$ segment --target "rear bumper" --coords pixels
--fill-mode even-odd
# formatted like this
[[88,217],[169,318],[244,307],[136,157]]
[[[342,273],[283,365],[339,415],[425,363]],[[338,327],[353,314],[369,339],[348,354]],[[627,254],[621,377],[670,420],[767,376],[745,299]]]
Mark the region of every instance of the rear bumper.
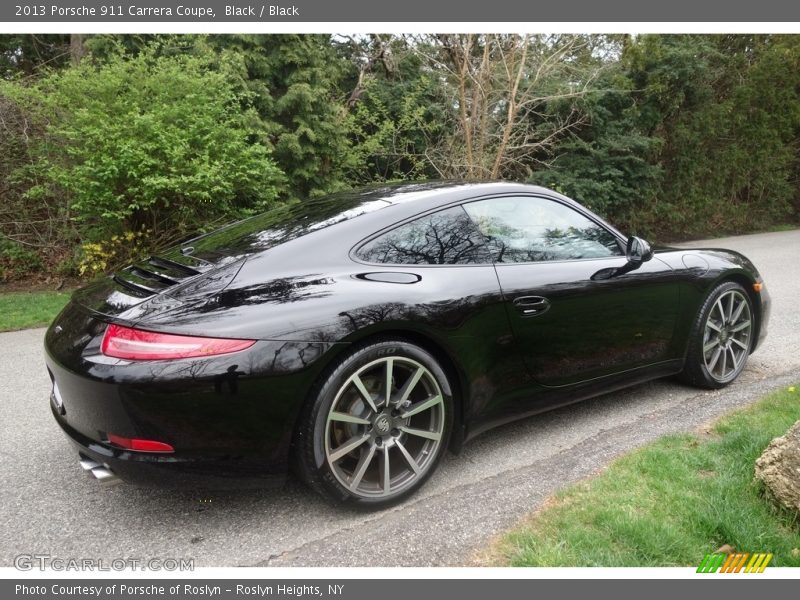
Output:
[[184,458],[167,455],[151,454],[125,451],[91,439],[69,426],[51,402],[51,407],[54,417],[74,447],[80,459],[88,459],[100,465],[124,482],[139,486],[178,489],[218,489],[271,488],[280,487],[285,482],[286,473],[265,473],[264,465],[254,461]]
[[178,489],[216,489],[269,488],[280,487],[286,479],[286,473],[268,473],[258,461],[237,460],[233,458],[226,460],[202,458],[188,458],[169,455],[127,451],[90,439],[68,425],[51,402],[53,416],[72,444],[81,459],[89,459],[104,467],[124,482],[139,486]]

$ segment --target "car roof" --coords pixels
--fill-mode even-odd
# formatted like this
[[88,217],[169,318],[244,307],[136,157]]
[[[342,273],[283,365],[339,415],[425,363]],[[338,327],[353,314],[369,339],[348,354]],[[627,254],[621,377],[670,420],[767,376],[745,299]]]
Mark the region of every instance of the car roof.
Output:
[[579,204],[564,196],[546,188],[534,185],[499,181],[488,182],[460,181],[428,181],[372,186],[289,204],[282,204],[267,212],[232,224],[184,243],[176,252],[184,254],[190,248],[194,257],[215,262],[219,256],[245,257],[263,253],[269,249],[272,255],[281,248],[280,254],[289,263],[301,258],[292,253],[309,254],[303,261],[318,262],[325,260],[316,248],[325,248],[324,255],[345,257],[354,245],[371,236],[417,215],[464,201],[512,193],[531,195],[542,195],[562,201],[582,210]]
[[361,192],[375,199],[380,199],[392,205],[411,202],[440,199],[445,203],[454,200],[453,196],[460,195],[465,199],[475,196],[511,192],[542,193],[553,194],[552,190],[534,185],[500,181],[449,181],[443,180],[412,183],[403,183],[370,188],[363,188]]

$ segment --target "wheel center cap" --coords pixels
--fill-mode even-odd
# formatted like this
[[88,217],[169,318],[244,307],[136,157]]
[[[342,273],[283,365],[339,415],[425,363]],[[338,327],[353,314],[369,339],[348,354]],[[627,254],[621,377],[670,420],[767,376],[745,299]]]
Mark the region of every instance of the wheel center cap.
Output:
[[388,416],[382,415],[377,418],[375,422],[375,426],[377,430],[380,434],[384,434],[388,432],[390,428],[390,422]]

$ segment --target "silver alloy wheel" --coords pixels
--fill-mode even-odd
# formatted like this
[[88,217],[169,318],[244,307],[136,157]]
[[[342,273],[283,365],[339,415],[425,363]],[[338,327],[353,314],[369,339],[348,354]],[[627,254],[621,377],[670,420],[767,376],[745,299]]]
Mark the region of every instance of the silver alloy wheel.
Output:
[[439,452],[445,424],[445,406],[441,389],[435,378],[425,366],[409,358],[396,356],[377,359],[362,367],[347,379],[336,394],[328,414],[325,431],[325,454],[328,465],[339,482],[353,494],[362,497],[387,497],[402,492],[427,472]]
[[752,320],[749,302],[739,290],[730,290],[720,295],[714,304],[706,320],[703,342],[703,355],[706,369],[712,378],[721,383],[731,380],[736,377],[743,366],[749,352],[751,343]]

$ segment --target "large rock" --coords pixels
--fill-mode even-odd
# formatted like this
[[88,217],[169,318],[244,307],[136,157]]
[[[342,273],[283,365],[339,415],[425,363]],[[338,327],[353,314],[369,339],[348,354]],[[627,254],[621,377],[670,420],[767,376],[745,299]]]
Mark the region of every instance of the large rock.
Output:
[[797,421],[785,435],[772,440],[761,456],[756,461],[755,474],[756,478],[763,482],[771,496],[782,506],[792,511],[800,513],[800,421]]

